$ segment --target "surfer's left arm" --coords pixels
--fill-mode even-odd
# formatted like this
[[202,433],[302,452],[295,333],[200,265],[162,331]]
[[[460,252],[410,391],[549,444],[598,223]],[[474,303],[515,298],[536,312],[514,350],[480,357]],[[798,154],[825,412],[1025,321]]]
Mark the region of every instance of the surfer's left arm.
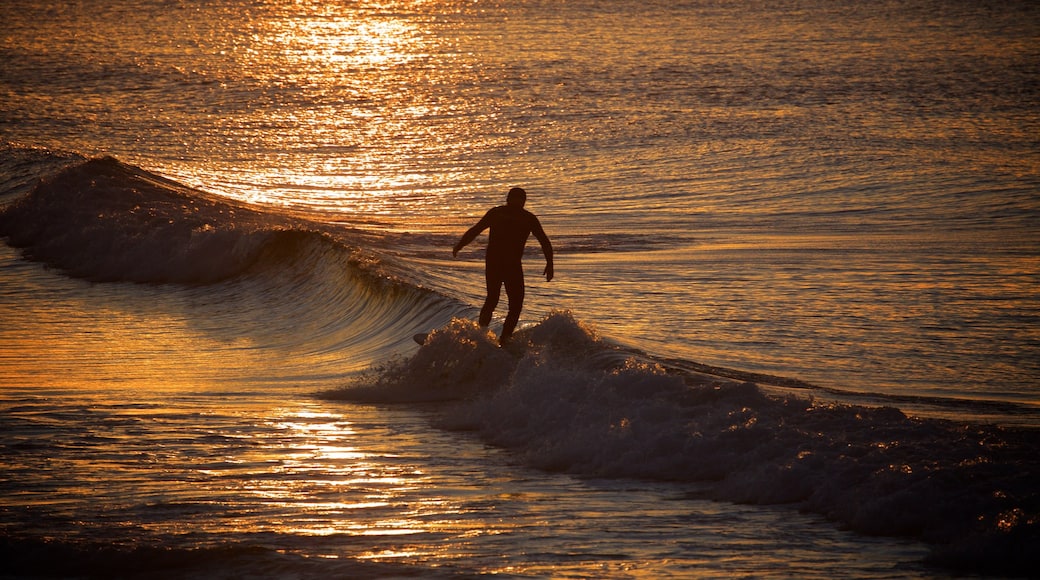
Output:
[[533,226],[531,231],[539,242],[546,261],[546,266],[543,272],[547,281],[551,281],[554,276],[554,270],[553,249],[550,241],[537,218],[534,218]]
[[453,248],[453,257],[457,257],[458,252],[464,247],[474,240],[478,235],[490,226],[490,221],[491,211],[488,211],[480,221],[464,233],[460,239]]

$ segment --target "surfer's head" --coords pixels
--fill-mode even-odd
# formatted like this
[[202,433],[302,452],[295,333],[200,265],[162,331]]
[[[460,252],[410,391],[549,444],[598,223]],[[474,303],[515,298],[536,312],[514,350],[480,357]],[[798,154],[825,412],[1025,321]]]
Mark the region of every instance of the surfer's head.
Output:
[[507,195],[507,206],[523,208],[526,202],[526,192],[523,188],[515,187],[510,189]]

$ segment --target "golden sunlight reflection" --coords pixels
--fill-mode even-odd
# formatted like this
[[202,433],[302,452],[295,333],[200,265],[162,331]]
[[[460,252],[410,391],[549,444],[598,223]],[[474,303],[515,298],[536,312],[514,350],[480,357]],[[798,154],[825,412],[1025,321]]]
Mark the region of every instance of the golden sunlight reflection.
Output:
[[[383,192],[414,188],[426,178],[399,165],[399,160],[425,148],[427,139],[437,137],[425,134],[415,120],[434,113],[420,89],[433,73],[421,19],[382,9],[377,5],[351,7],[315,2],[298,2],[279,9],[279,17],[265,20],[263,29],[256,30],[238,62],[263,84],[296,87],[301,103],[257,102],[244,122],[257,128],[254,139],[275,158],[220,168],[218,160],[204,161],[193,182],[259,204],[278,205],[318,196],[315,205],[338,205],[347,200],[366,210],[366,198]],[[331,165],[324,156],[309,155],[309,151],[332,148],[343,152]],[[334,200],[320,200],[321,192],[336,196]],[[220,183],[236,173],[238,182]]]
[[390,17],[377,19],[367,15],[363,18],[357,17],[345,8],[342,14],[334,14],[288,18],[280,23],[279,27],[270,31],[266,38],[258,37],[259,44],[274,47],[282,47],[300,69],[321,73],[322,78],[336,73],[345,73],[384,67],[416,58],[415,54],[401,49],[415,33],[415,28],[402,20]]
[[403,536],[426,533],[451,527],[461,509],[445,498],[432,494],[436,484],[420,465],[422,457],[403,452],[399,449],[422,449],[422,444],[409,436],[381,434],[396,442],[389,448],[371,449],[372,430],[382,429],[367,424],[363,430],[337,413],[288,407],[274,412],[267,425],[272,436],[254,452],[258,455],[243,458],[247,464],[262,467],[243,491],[270,510],[283,514],[279,517],[268,517],[252,522],[252,530],[241,520],[239,531],[277,531],[295,534],[325,536],[338,534],[364,536]]

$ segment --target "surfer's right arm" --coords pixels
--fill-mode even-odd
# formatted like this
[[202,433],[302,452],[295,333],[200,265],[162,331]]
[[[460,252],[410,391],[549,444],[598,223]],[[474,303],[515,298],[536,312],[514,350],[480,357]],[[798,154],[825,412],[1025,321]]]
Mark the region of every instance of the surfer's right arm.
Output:
[[458,252],[464,247],[474,240],[477,236],[490,226],[491,216],[492,211],[489,210],[480,221],[464,233],[463,235],[453,248],[453,257],[457,257]]

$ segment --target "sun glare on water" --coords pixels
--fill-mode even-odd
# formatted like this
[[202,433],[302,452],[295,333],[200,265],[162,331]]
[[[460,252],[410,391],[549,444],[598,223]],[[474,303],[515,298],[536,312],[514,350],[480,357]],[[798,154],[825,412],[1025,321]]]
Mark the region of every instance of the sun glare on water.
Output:
[[[380,10],[376,7],[349,7],[297,3],[278,9],[278,17],[262,19],[262,27],[251,32],[249,45],[230,48],[237,64],[256,78],[258,87],[276,87],[275,91],[260,89],[244,118],[225,120],[255,128],[249,149],[260,152],[262,159],[242,159],[237,167],[226,167],[226,160],[205,161],[193,180],[200,186],[220,189],[224,193],[261,204],[327,207],[349,207],[369,213],[379,214],[379,196],[417,188],[426,178],[401,161],[423,151],[431,137],[416,121],[438,113],[421,93],[437,70],[421,26],[427,16],[405,17],[398,11]],[[240,134],[241,126],[227,132]]]

